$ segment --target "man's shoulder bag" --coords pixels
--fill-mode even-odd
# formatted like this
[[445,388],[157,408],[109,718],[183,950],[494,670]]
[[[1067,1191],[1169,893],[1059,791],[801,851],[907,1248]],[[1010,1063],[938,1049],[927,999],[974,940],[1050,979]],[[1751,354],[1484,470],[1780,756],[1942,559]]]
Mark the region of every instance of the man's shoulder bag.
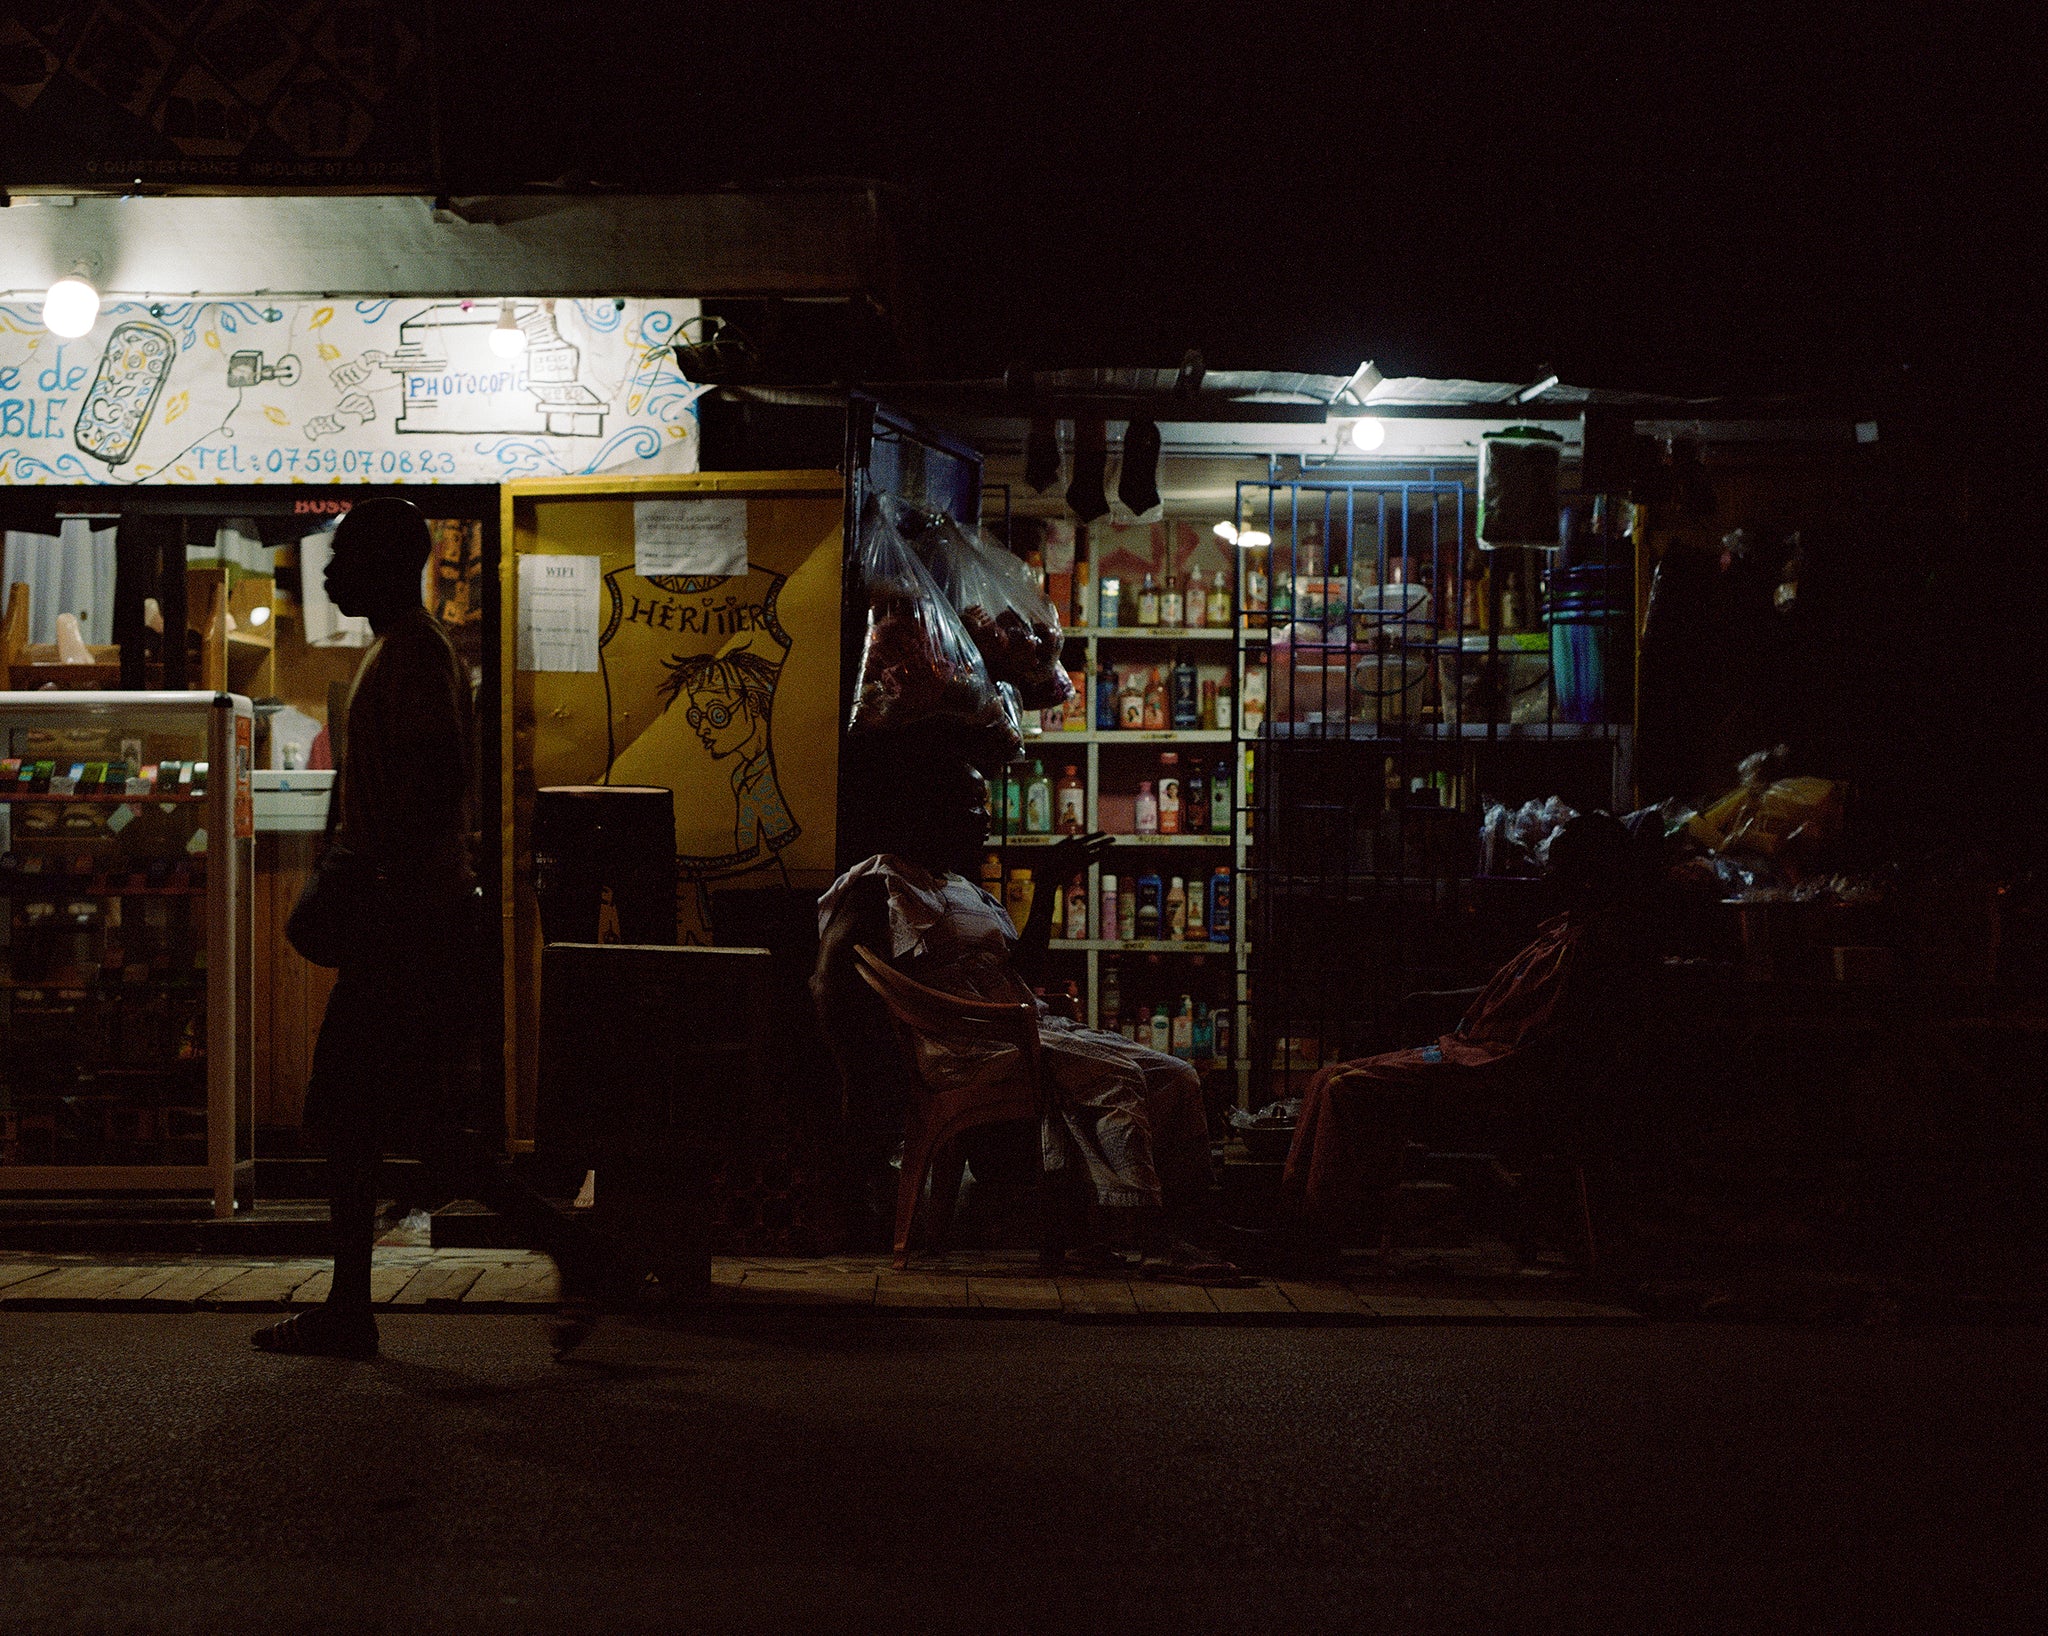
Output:
[[338,844],[330,843],[291,911],[284,931],[288,942],[308,963],[334,969],[374,957],[382,915],[380,904],[385,877],[371,860]]

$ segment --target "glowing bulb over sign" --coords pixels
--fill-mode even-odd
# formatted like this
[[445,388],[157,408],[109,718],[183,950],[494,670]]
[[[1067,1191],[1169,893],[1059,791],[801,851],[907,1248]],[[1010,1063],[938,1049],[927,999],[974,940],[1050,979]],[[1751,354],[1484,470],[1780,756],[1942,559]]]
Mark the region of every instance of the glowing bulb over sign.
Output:
[[501,306],[500,316],[489,337],[490,348],[496,356],[508,360],[519,356],[527,347],[528,337],[516,321],[512,302],[506,301]]
[[1382,447],[1386,439],[1386,426],[1383,420],[1368,416],[1352,421],[1350,431],[1350,440],[1354,448],[1362,452],[1372,452]]
[[100,307],[100,293],[79,273],[74,272],[54,282],[45,294],[42,319],[50,332],[67,339],[78,339],[89,333],[97,319]]

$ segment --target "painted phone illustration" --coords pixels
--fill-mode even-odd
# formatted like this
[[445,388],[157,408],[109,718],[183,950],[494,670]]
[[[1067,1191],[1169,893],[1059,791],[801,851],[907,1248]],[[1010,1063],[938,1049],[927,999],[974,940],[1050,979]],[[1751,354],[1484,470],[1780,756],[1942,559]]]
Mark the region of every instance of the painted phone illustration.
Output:
[[97,374],[76,422],[74,440],[79,449],[113,467],[131,459],[161,393],[176,353],[176,341],[170,333],[149,323],[131,322],[120,324],[110,335]]

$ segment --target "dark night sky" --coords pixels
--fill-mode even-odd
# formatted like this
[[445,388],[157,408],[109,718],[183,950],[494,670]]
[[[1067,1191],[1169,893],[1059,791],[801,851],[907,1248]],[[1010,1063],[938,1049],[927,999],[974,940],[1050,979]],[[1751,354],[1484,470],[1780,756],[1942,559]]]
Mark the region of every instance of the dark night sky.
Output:
[[445,36],[455,102],[447,128],[452,183],[486,185],[582,172],[598,180],[654,188],[805,175],[876,175],[901,187],[931,324],[932,369],[989,372],[1006,363],[1171,365],[1192,344],[1215,366],[1347,370],[1368,355],[1389,372],[1524,378],[1547,362],[1575,383],[1696,391],[1825,389],[1941,394],[2010,377],[2038,348],[2020,304],[2037,234],[2024,143],[2031,74],[2015,41],[1961,38],[1943,12],[1870,7],[1853,23],[1808,5],[1770,22],[1649,20],[1644,7],[1516,7],[1516,26],[1486,20],[1501,7],[1059,7],[1025,20],[991,8],[848,7],[811,18],[800,7],[570,8],[606,23],[506,32],[511,10],[455,7]]

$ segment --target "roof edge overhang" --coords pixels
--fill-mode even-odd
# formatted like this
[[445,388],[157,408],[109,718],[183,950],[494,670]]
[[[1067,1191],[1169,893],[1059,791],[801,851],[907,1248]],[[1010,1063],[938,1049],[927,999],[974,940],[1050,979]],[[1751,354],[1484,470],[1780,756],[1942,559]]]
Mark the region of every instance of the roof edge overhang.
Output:
[[784,188],[650,195],[536,193],[439,200],[416,195],[16,196],[0,215],[0,291],[16,299],[37,298],[51,281],[83,261],[102,294],[121,297],[245,295],[316,298],[609,296],[729,298],[865,296],[886,304],[895,279],[894,258],[877,188],[850,180]]

